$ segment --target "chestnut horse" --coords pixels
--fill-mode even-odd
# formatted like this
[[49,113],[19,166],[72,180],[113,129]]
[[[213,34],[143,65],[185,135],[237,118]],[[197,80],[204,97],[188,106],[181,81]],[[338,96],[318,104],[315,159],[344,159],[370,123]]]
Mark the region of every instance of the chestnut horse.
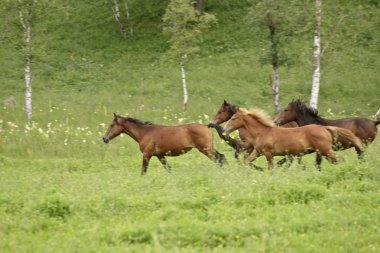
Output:
[[[238,130],[239,136],[241,141],[234,139],[227,135],[223,134],[223,128],[219,124],[223,123],[229,120],[236,112],[238,106],[231,104],[225,100],[221,106],[214,117],[212,123],[208,124],[209,127],[215,128],[221,138],[226,141],[229,145],[235,149],[235,158],[238,158],[238,154],[244,152],[250,153],[253,151],[254,147],[253,143],[253,139],[246,129],[242,128]],[[294,122],[289,122],[281,127],[297,127],[298,125]],[[286,162],[285,158],[278,162],[278,165],[281,165]],[[289,159],[292,160],[292,158]]]
[[143,156],[143,160],[141,174],[146,174],[149,162],[152,156],[156,156],[165,168],[170,172],[170,167],[167,162],[165,156],[178,156],[187,152],[193,148],[197,148],[200,152],[221,165],[226,162],[225,156],[214,149],[213,142],[213,135],[206,125],[196,124],[188,124],[173,126],[156,125],[149,122],[145,122],[129,117],[124,117],[114,114],[114,118],[108,129],[103,137],[103,141],[107,143],[112,139],[123,133],[128,135],[138,143]]
[[226,124],[223,130],[227,133],[231,132],[237,129],[243,128],[247,130],[253,139],[253,143],[255,148],[247,158],[247,162],[251,162],[261,155],[265,156],[267,160],[269,169],[273,167],[273,156],[296,155],[313,152],[317,152],[317,166],[319,167],[321,160],[321,156],[326,156],[331,163],[336,163],[336,157],[333,149],[334,137],[341,136],[356,145],[356,147],[362,149],[362,144],[359,138],[358,138],[348,130],[337,127],[328,126],[310,125],[301,127],[287,128],[277,127],[263,111],[259,110],[250,111],[240,108],[238,108],[232,118]]
[[[282,125],[292,121],[296,121],[299,126],[303,126],[311,124],[335,126],[347,129],[361,139],[363,143],[367,144],[372,142],[375,138],[377,133],[377,125],[380,124],[380,119],[373,121],[366,118],[355,117],[332,120],[323,118],[318,115],[318,111],[308,106],[299,100],[296,100],[289,103],[286,108],[277,115],[274,121],[278,125]],[[344,139],[338,138],[341,148],[346,149],[354,146],[350,142],[346,142]],[[355,147],[357,153],[360,158],[362,150]]]

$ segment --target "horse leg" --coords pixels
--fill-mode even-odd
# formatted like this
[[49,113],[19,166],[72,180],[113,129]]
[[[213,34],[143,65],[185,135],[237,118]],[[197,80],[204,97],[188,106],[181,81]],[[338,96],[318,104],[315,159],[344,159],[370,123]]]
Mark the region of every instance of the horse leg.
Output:
[[256,151],[258,150],[254,149],[253,150],[247,157],[245,161],[246,164],[250,164],[261,155]]
[[219,164],[221,166],[225,164],[227,164],[227,162],[226,158],[224,154],[220,153],[216,150],[214,150],[215,152],[217,161]]
[[142,166],[141,175],[145,175],[147,171],[148,165],[152,155],[144,154],[143,155],[143,161]]
[[165,156],[157,156],[157,157],[161,163],[168,172],[171,172],[171,168],[166,159]]
[[[286,165],[285,169],[289,169],[289,168],[292,164],[294,160],[294,157],[292,155],[288,155],[285,157],[286,161]],[[277,164],[278,166],[278,163]]]
[[198,148],[199,151],[221,166],[226,162],[226,159],[224,155],[215,150],[211,148],[212,149],[206,148],[204,149]]
[[303,163],[302,162],[302,155],[297,155],[297,159],[298,165],[301,165],[303,170],[307,169],[306,168],[305,164]]
[[316,158],[316,166],[318,170],[322,170],[321,169],[322,155],[318,152],[317,151]]
[[281,166],[288,161],[287,157],[285,157],[283,158],[276,163],[277,166]]
[[359,160],[364,160],[363,155],[363,151],[360,149],[356,147],[355,148],[356,152]]
[[336,164],[337,163],[337,159],[335,154],[332,149],[328,151],[325,155],[328,159],[329,162],[333,164]]
[[293,163],[293,159],[294,160],[292,155],[286,155],[285,157],[280,160],[276,163],[276,166],[279,167],[286,163],[286,165],[285,169],[288,169],[291,165]]
[[273,167],[273,154],[268,152],[265,153],[266,160],[267,158],[268,168],[269,170],[273,169],[274,165]]

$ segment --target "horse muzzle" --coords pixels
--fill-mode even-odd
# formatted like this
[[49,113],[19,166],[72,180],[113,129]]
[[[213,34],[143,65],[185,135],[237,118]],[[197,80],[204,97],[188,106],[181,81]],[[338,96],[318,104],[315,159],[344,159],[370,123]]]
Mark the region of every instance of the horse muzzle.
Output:
[[109,139],[104,137],[102,138],[104,142],[105,143],[107,144],[109,141]]

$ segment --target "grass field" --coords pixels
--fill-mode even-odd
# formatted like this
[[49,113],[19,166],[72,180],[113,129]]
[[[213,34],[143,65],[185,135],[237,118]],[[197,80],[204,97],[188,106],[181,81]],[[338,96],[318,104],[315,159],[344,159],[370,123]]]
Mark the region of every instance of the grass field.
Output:
[[[166,64],[160,60],[168,48],[167,39],[162,33],[162,18],[168,1],[146,0],[128,0],[135,34],[125,41],[120,35],[111,10],[111,1],[96,0],[86,1],[68,0],[63,1],[36,1],[31,40],[31,66],[33,85],[33,117],[31,121],[25,120],[24,99],[24,51],[18,8],[13,1],[2,1],[0,9],[0,92],[0,252],[252,252],[380,252],[380,137],[367,148],[364,161],[358,161],[353,149],[338,153],[339,165],[332,165],[323,160],[322,171],[317,171],[314,166],[314,155],[304,156],[301,166],[295,162],[288,169],[278,168],[272,171],[257,171],[236,161],[230,148],[214,134],[216,148],[227,156],[229,164],[222,169],[197,151],[168,160],[174,169],[171,175],[165,171],[157,159],[152,159],[146,176],[140,177],[142,158],[137,144],[128,136],[121,136],[105,145],[101,139],[112,119],[112,112],[162,124],[172,125],[191,122],[208,123],[224,100],[247,108],[258,107],[272,114],[271,66],[263,63],[264,52],[270,48],[266,31],[249,25],[244,21],[252,2],[247,0],[204,0],[206,11],[217,16],[218,24],[204,34],[199,54],[189,58],[186,68],[189,96],[188,111],[183,113],[180,66]],[[318,110],[326,119],[358,116],[372,119],[379,108],[380,58],[379,1],[324,1],[322,25],[322,47],[328,45],[321,62],[321,85]],[[294,33],[281,50],[291,59],[280,66],[280,91],[282,108],[293,99],[309,100],[312,72],[312,30]],[[16,106],[6,106],[1,102],[9,96],[15,96]],[[260,157],[255,164],[266,168],[266,160]]]
[[[327,161],[323,162],[322,171],[317,171],[313,165],[314,155],[304,157],[302,166],[294,162],[289,169],[278,168],[272,171],[257,171],[234,160],[232,151],[216,137],[214,141],[217,149],[226,154],[229,164],[222,169],[196,151],[168,160],[174,169],[171,174],[167,173],[156,159],[152,159],[147,176],[140,177],[141,156],[136,143],[127,136],[119,137],[106,146],[100,139],[110,122],[89,126],[82,125],[77,127],[61,120],[44,124],[32,123],[21,125],[3,120],[0,125],[1,140],[0,175],[0,252],[217,252],[378,252],[380,248],[380,205],[379,138],[367,148],[365,161],[358,161],[353,150],[338,152],[339,165],[330,165]],[[168,113],[165,120],[174,124],[181,115]],[[265,167],[267,162],[261,157],[256,164]],[[2,108],[4,114],[11,113],[10,109]],[[207,121],[205,114],[199,120]]]

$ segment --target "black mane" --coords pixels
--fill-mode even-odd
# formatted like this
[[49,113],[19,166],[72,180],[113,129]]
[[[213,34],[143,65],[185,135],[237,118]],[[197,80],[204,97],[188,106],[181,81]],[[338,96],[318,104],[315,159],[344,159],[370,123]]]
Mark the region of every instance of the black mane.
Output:
[[315,117],[319,117],[318,110],[314,108],[308,106],[303,102],[301,100],[297,99],[297,100],[291,102],[292,106],[296,106],[294,107],[298,110],[297,111],[303,114],[309,114],[311,116]]
[[299,99],[295,100],[293,100],[290,104],[291,106],[295,108],[298,115],[304,119],[302,120],[306,122],[305,123],[311,124],[312,123],[316,123],[320,125],[328,125],[328,123],[325,119],[320,116],[317,109],[307,106],[306,104]]
[[229,103],[225,100],[224,99],[224,104],[223,104],[226,108],[227,106],[227,111],[231,114],[235,114],[237,109],[237,106],[234,105]]
[[126,121],[124,122],[128,121],[136,124],[143,125],[151,125],[154,123],[147,121],[141,121],[141,120],[129,117],[120,117],[124,120],[122,121]]

